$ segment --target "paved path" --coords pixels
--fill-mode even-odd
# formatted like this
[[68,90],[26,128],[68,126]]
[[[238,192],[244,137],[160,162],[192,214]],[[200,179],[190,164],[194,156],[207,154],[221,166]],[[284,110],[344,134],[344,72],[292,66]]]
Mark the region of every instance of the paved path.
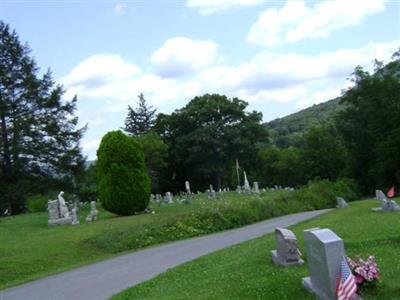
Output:
[[51,276],[12,288],[0,291],[0,300],[49,300],[90,300],[107,299],[111,296],[127,288],[149,279],[173,267],[209,253],[241,242],[259,237],[271,232],[277,227],[286,227],[328,212],[328,209],[294,214],[267,220],[240,228],[196,238],[179,241],[131,253]]

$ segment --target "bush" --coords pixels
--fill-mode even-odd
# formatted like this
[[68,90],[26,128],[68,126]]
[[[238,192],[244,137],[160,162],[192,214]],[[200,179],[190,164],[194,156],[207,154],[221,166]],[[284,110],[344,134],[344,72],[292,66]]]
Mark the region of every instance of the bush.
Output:
[[353,182],[345,179],[334,182],[327,180],[310,181],[307,186],[305,186],[287,195],[282,196],[284,202],[290,203],[290,206],[283,210],[292,212],[296,211],[320,209],[334,207],[336,206],[336,197],[342,197],[346,199],[346,201],[353,201],[356,197],[355,186]]
[[143,149],[138,142],[119,131],[113,131],[106,134],[103,138],[97,152],[98,160],[98,192],[103,208],[118,215],[132,215],[136,212],[142,211],[147,207],[150,196],[150,182],[145,165]]
[[26,204],[29,211],[30,212],[41,212],[46,211],[49,198],[48,196],[40,195],[35,195],[28,198]]

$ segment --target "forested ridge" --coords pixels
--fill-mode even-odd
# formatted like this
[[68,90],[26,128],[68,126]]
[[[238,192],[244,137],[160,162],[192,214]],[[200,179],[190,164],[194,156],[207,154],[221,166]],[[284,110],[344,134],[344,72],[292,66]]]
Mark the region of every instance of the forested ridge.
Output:
[[340,97],[303,109],[295,113],[264,123],[264,126],[269,130],[271,142],[278,147],[283,148],[296,145],[307,130],[315,126],[326,125],[332,125],[337,114],[345,109],[345,105],[340,102]]

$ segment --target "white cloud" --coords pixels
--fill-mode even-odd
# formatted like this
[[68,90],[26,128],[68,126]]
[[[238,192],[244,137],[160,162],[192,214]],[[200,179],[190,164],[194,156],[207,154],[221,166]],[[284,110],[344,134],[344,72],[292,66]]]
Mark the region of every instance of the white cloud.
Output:
[[305,2],[301,0],[295,1],[288,0],[282,8],[269,8],[260,14],[257,21],[251,28],[247,36],[248,42],[265,46],[275,46],[287,43],[293,43],[305,39],[327,37],[333,32],[347,27],[360,24],[369,16],[385,10],[385,0],[339,0],[315,2],[314,6],[307,6]]
[[117,14],[124,14],[126,12],[127,8],[127,4],[125,3],[116,3],[114,7],[114,12]]
[[96,54],[86,59],[71,71],[70,74],[62,79],[63,83],[70,86],[79,83],[81,85],[89,85],[93,86],[96,85],[101,86],[108,81],[115,79],[131,78],[140,74],[140,68],[133,64],[123,60],[121,56],[114,54],[100,53],[102,54]]
[[167,40],[159,49],[155,51],[151,57],[151,61],[157,70],[157,73],[164,77],[177,77],[189,74],[202,69],[216,62],[218,58],[217,51],[218,46],[214,42],[207,40],[195,40],[184,37],[176,37]]
[[[61,80],[67,91],[65,96],[69,100],[74,94],[78,94],[78,106],[81,124],[88,123],[89,127],[83,145],[86,153],[92,158],[95,154],[95,143],[105,132],[123,127],[127,105],[135,106],[137,102],[137,95],[142,92],[149,104],[155,106],[159,112],[168,113],[183,106],[195,96],[207,93],[222,93],[231,97],[236,96],[250,103],[250,108],[262,111],[267,120],[297,108],[301,108],[328,100],[339,96],[342,88],[346,86],[346,79],[351,73],[356,65],[361,65],[367,68],[371,66],[371,61],[375,58],[386,61],[390,59],[392,53],[398,49],[400,40],[384,43],[370,43],[358,49],[344,49],[312,55],[290,53],[282,54],[262,52],[247,61],[237,65],[222,63],[214,59],[214,63],[199,63],[197,71],[193,68],[190,76],[175,78],[162,77],[151,71],[140,71],[139,67],[118,55],[108,54],[96,54],[86,59]],[[278,107],[285,107],[283,111],[278,111]]]
[[217,90],[227,91],[232,90],[247,90],[256,93],[261,90],[274,90],[304,83],[315,80],[328,79],[344,79],[350,75],[356,65],[361,65],[367,68],[371,66],[371,61],[375,58],[382,60],[389,60],[393,52],[397,49],[400,44],[400,40],[386,43],[370,43],[363,47],[356,49],[341,49],[334,51],[321,53],[318,55],[308,55],[291,53],[283,54],[264,52],[257,54],[254,58],[247,62],[237,66],[218,66],[206,69],[198,75],[198,80],[202,81],[204,86],[211,87]]
[[263,0],[186,0],[186,7],[197,9],[200,14],[205,15],[209,15],[234,7],[245,7],[258,5],[264,2]]

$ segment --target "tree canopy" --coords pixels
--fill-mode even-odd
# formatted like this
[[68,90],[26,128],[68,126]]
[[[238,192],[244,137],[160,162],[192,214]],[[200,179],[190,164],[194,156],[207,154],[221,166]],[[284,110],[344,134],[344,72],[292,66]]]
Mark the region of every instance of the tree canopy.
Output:
[[364,192],[372,192],[376,187],[389,186],[400,182],[400,156],[398,155],[400,147],[400,51],[393,55],[393,60],[385,65],[381,62],[375,60],[375,69],[372,74],[359,67],[355,69],[352,79],[355,86],[346,91],[342,98],[342,102],[348,106],[347,110],[341,113],[337,121],[337,125],[342,134],[349,153],[350,174],[358,183]]
[[218,188],[227,185],[237,186],[232,181],[232,172],[234,172],[235,160],[239,159],[242,166],[249,168],[248,173],[252,173],[253,162],[252,158],[256,157],[258,143],[267,141],[267,132],[261,123],[262,115],[258,112],[246,112],[245,110],[248,105],[245,101],[235,98],[230,99],[223,95],[213,94],[207,94],[194,98],[184,107],[169,115],[160,114],[157,120],[156,129],[165,140],[169,147],[169,169],[172,183],[175,183],[176,190],[180,188],[183,182],[188,179],[194,182],[194,188],[204,188],[211,184]]

